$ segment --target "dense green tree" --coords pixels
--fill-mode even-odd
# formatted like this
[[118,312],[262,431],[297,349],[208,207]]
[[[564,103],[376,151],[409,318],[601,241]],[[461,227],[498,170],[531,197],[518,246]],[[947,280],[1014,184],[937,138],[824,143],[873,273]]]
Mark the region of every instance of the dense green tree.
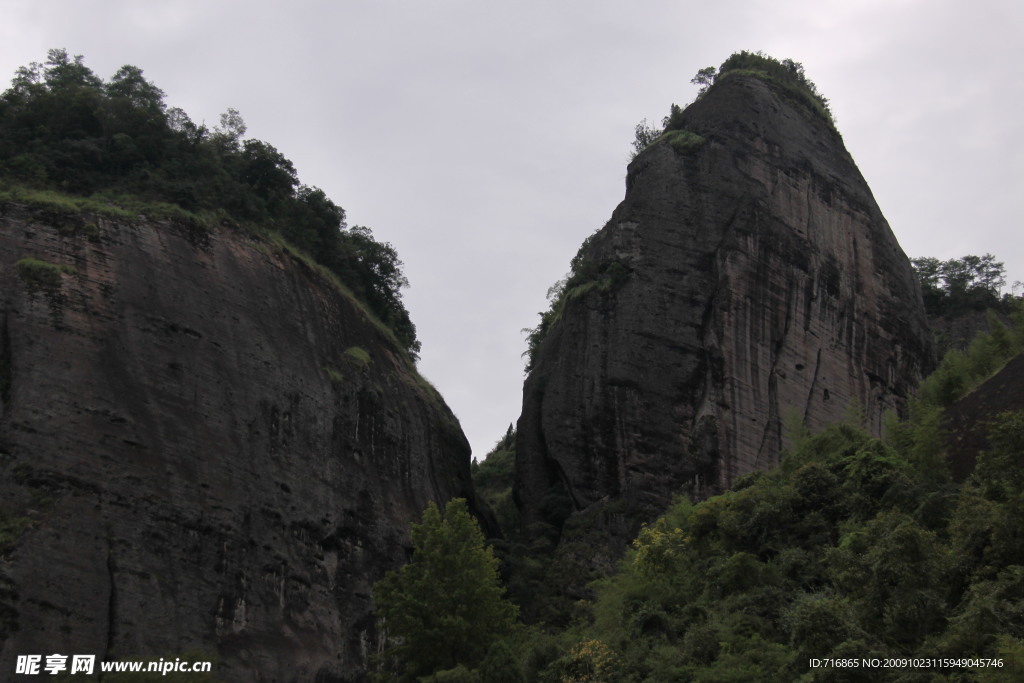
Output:
[[237,151],[238,148],[247,129],[247,127],[240,113],[235,108],[228,108],[225,112],[220,115],[220,124],[215,128],[214,137],[224,151]]
[[294,198],[296,188],[299,184],[298,176],[292,163],[273,146],[258,140],[246,140],[242,146],[240,157],[241,163],[240,178],[261,198],[268,209],[287,202]]
[[933,257],[918,257],[910,260],[918,277],[926,310],[931,316],[957,314],[972,310],[984,310],[988,308],[1003,308],[1015,297],[1001,294],[1006,284],[1004,263],[997,260],[991,253],[980,256],[970,255],[943,261]]
[[649,125],[645,118],[635,126],[635,137],[632,145],[631,160],[645,149],[663,133],[662,129]]
[[486,656],[479,667],[480,678],[488,683],[523,683],[525,680],[521,664],[514,651],[504,639],[499,639],[491,645]]
[[84,65],[84,59],[82,55],[77,55],[71,58],[65,49],[50,49],[44,68],[45,81],[49,89],[54,90],[71,87],[101,88],[103,81]]
[[952,566],[952,555],[935,533],[925,530],[911,517],[903,513],[887,511],[881,513],[862,528],[852,533],[826,552],[831,586],[853,604],[858,623],[866,632],[874,634],[890,646],[907,646],[919,643],[944,623]]
[[144,78],[142,69],[132,65],[125,65],[120,68],[111,79],[106,89],[109,96],[115,98],[123,98],[127,100],[135,107],[155,113],[163,112],[165,108],[163,91]]
[[701,86],[698,96],[699,97],[704,94],[707,90],[714,82],[717,71],[715,67],[711,66],[700,69],[691,81],[691,83]]
[[387,653],[404,663],[404,677],[408,680],[461,665],[472,669],[481,664],[493,643],[511,629],[518,609],[504,598],[497,570],[497,562],[478,525],[471,516],[463,499],[453,499],[447,504],[443,515],[435,504],[431,503],[423,515],[423,522],[412,527],[414,549],[410,563],[390,573],[374,585],[374,597],[391,645]]
[[[990,433],[991,450],[979,456],[977,469],[963,488],[925,471],[927,463],[911,460],[913,435],[900,434],[896,449],[848,425],[835,426],[818,435],[799,435],[778,469],[741,478],[732,491],[694,505],[681,499],[661,518],[641,531],[619,574],[598,584],[593,624],[582,629],[582,637],[601,642],[621,665],[618,680],[906,680],[899,671],[807,670],[809,658],[932,657],[937,652],[971,652],[980,657],[1003,657],[1006,672],[1024,665],[1024,534],[1020,522],[1024,515],[1024,413],[1010,413],[993,423]],[[930,672],[928,680],[974,680]],[[572,652],[563,647],[562,663]]]

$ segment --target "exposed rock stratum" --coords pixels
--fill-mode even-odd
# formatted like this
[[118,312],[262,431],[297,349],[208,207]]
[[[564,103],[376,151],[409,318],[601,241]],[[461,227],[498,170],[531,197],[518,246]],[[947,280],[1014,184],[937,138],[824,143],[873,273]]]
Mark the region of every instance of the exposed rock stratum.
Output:
[[523,411],[518,424],[516,493],[525,523],[561,523],[567,514],[604,509],[608,528],[625,540],[680,493],[699,499],[728,489],[743,474],[775,465],[786,442],[784,424],[791,419],[814,430],[859,412],[871,433],[879,434],[886,410],[903,411],[908,396],[933,363],[932,340],[913,270],[838,134],[825,116],[758,76],[730,72],[682,113],[682,126],[647,147],[629,164],[625,197],[607,224],[584,244],[579,257],[594,277],[567,292],[561,313],[540,344],[524,388]]
[[215,676],[232,681],[356,680],[379,641],[370,610],[372,582],[405,560],[409,525],[430,502],[471,495],[468,445],[455,418],[384,329],[319,270],[280,246],[226,228],[206,231],[171,222],[53,215],[8,203],[0,216],[0,500],[5,523],[0,570],[0,671],[13,672],[17,654],[95,654],[100,657],[216,655]]

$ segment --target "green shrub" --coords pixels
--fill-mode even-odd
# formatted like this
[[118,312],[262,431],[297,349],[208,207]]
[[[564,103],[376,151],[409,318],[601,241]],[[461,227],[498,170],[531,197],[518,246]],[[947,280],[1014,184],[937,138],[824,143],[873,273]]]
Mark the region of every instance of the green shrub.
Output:
[[371,362],[371,355],[364,349],[356,345],[345,350],[344,354],[349,361],[362,368],[368,368]]
[[673,149],[679,153],[684,154],[690,153],[700,148],[707,141],[702,136],[687,130],[673,130],[664,134],[661,138],[671,145]]
[[63,273],[73,274],[77,271],[73,267],[54,264],[34,258],[23,258],[16,263],[16,271],[19,277],[32,289],[55,289],[60,287]]

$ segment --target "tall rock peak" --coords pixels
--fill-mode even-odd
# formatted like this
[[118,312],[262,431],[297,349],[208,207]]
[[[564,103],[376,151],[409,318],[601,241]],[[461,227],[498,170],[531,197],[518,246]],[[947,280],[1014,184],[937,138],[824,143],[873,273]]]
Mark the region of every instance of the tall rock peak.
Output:
[[757,75],[737,71],[724,74],[687,109],[675,112],[666,132],[635,157],[628,169],[625,197],[607,224],[584,243],[558,308],[538,346],[524,388],[523,411],[518,427],[516,495],[526,521],[560,524],[568,513],[597,509],[617,500],[628,513],[616,533],[625,536],[661,510],[679,492],[699,499],[729,488],[742,474],[775,465],[785,444],[784,423],[795,419],[813,430],[860,411],[869,430],[878,435],[886,410],[902,411],[909,394],[933,362],[932,343],[913,270],[828,116],[792,90]]

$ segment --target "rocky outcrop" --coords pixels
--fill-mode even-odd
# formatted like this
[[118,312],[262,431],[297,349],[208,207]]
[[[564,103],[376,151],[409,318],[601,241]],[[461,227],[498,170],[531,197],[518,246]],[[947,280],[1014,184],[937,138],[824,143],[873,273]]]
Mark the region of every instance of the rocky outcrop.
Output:
[[[944,459],[954,480],[962,483],[975,469],[979,454],[991,449],[989,437],[992,426],[1002,415],[1024,411],[1024,392],[1020,391],[1024,383],[1024,353],[1010,359],[1004,366],[969,393],[944,410],[939,425],[939,433],[945,442]],[[1024,469],[1024,451],[1020,455],[1020,466]]]
[[355,681],[378,643],[371,611],[371,584],[406,558],[409,525],[430,502],[470,494],[469,447],[455,418],[389,334],[321,270],[275,242],[224,228],[205,230],[171,222],[44,214],[8,203],[0,216],[0,591],[1,671],[11,673],[17,654],[97,654],[100,660],[131,656],[220,658],[214,675],[230,681]]
[[702,498],[728,488],[740,475],[776,464],[786,442],[784,424],[790,419],[816,430],[857,410],[872,433],[879,433],[884,412],[903,409],[904,401],[933,362],[932,341],[912,269],[838,134],[824,116],[761,78],[739,72],[727,74],[682,114],[681,126],[649,146],[629,165],[625,197],[606,226],[586,242],[577,260],[591,280],[571,282],[560,312],[541,343],[524,388],[523,412],[518,425],[516,494],[526,523],[561,523],[567,513],[609,508],[606,525],[622,537],[635,532],[638,523],[659,513],[676,493]]
[[986,310],[967,310],[948,313],[944,315],[929,315],[929,324],[934,333],[937,357],[941,359],[948,351],[955,350],[966,351],[976,336],[980,334],[992,334],[994,322],[1007,326],[1011,322],[1009,314],[1013,309],[997,302],[996,305]]

